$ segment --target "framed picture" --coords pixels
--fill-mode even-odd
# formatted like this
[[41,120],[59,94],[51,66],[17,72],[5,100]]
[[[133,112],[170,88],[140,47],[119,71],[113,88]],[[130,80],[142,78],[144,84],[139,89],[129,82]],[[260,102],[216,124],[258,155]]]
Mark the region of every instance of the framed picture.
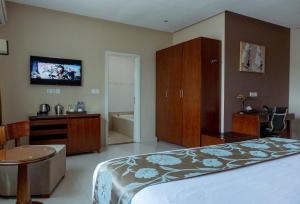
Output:
[[264,73],[265,71],[265,46],[261,45],[259,45],[247,42],[242,42],[241,40],[240,45],[240,65],[239,70],[243,72],[247,72]]
[[8,55],[9,53],[8,41],[3,39],[0,39],[0,55]]

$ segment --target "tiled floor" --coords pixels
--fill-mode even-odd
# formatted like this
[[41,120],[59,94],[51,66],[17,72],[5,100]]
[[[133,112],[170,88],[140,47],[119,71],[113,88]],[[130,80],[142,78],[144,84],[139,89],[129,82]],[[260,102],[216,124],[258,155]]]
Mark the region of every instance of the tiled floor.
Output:
[[[74,156],[67,157],[67,169],[66,176],[56,189],[52,195],[49,199],[34,199],[42,202],[45,204],[92,204],[92,178],[93,172],[97,164],[106,160],[119,157],[138,154],[142,154],[182,148],[182,147],[175,145],[163,142],[155,143],[157,142],[146,142],[144,143],[134,143],[119,145],[114,145],[104,148],[100,154],[95,153],[93,154],[86,154]],[[0,198],[0,204],[15,204],[15,199],[6,199]]]
[[120,133],[115,131],[109,131],[108,142],[108,144],[116,144],[129,143],[133,142],[133,138]]

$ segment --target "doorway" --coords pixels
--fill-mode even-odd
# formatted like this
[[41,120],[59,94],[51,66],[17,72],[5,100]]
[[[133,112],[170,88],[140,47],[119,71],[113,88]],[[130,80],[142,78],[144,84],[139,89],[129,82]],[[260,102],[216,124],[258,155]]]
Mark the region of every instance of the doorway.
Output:
[[105,118],[107,122],[106,125],[106,145],[121,144],[135,142],[140,142],[140,68],[140,56],[135,54],[122,53],[107,51],[105,55]]

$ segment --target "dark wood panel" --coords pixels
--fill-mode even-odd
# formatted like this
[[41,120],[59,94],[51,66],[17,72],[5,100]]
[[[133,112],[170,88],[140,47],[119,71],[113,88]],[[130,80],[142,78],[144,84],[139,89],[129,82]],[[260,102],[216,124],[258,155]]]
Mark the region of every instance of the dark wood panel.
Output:
[[68,130],[66,129],[50,129],[48,130],[35,130],[30,132],[30,136],[37,136],[50,135],[63,134],[67,134],[68,132]]
[[224,141],[220,138],[222,137],[216,137],[208,135],[205,135],[205,134],[201,136],[201,146],[207,146],[211,145],[224,144]]
[[31,126],[35,126],[48,125],[60,125],[67,124],[67,119],[55,119],[53,120],[32,120],[30,123]]
[[67,139],[52,139],[48,140],[32,140],[31,139],[30,144],[35,145],[40,145],[55,144],[62,144],[67,145],[68,141],[67,143]]
[[99,151],[100,147],[100,119],[98,118],[70,118],[68,121],[68,152],[73,153],[81,153],[93,151]]
[[182,144],[187,147],[195,147],[200,146],[200,128],[201,126],[200,121],[201,109],[200,111],[201,102],[200,98],[201,82],[201,40],[198,38],[184,43],[183,52],[183,67],[182,80],[183,94],[182,111],[183,115],[182,126],[183,131],[182,140]]
[[169,78],[168,63],[167,58],[168,60],[168,49],[163,49],[165,50],[158,51],[156,54],[156,134],[157,138],[161,140],[165,140],[168,133],[168,127],[167,123],[168,119],[168,111],[166,111],[168,107],[168,88]]
[[168,122],[167,120],[168,131],[165,139],[170,142],[177,144],[182,144],[182,98],[180,97],[180,93],[182,86],[182,51],[183,47],[181,43],[180,45],[173,46],[169,48],[168,57],[169,76],[168,103],[167,107],[168,115]]
[[202,55],[201,64],[202,62],[201,71],[201,79],[202,77],[201,84],[201,102],[202,100],[201,107],[201,129],[202,133],[216,133],[220,132],[220,92],[221,94],[220,85],[220,80],[221,74],[220,76],[221,62],[221,41],[206,38],[202,38],[202,49],[201,53]]
[[228,143],[240,142],[242,141],[256,139],[256,136],[250,135],[242,134],[231,132],[225,132],[227,133],[219,134],[221,133],[209,134],[203,134],[201,140],[201,146],[205,146],[221,144]]
[[232,119],[232,131],[238,133],[256,136],[257,137],[259,137],[260,133],[260,124],[259,115],[257,114],[240,114],[236,113],[238,114],[233,114]]

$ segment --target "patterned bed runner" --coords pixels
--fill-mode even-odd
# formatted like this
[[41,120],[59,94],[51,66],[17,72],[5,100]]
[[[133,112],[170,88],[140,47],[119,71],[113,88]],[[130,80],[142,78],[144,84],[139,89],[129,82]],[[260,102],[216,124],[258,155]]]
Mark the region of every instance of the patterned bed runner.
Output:
[[134,195],[142,189],[148,186],[173,181],[225,171],[276,159],[295,154],[300,153],[300,141],[280,138],[263,138],[265,139],[250,140],[237,143],[233,143],[196,148],[171,151],[141,155],[124,157],[110,160],[104,163],[99,170],[94,191],[93,204],[130,204]]

